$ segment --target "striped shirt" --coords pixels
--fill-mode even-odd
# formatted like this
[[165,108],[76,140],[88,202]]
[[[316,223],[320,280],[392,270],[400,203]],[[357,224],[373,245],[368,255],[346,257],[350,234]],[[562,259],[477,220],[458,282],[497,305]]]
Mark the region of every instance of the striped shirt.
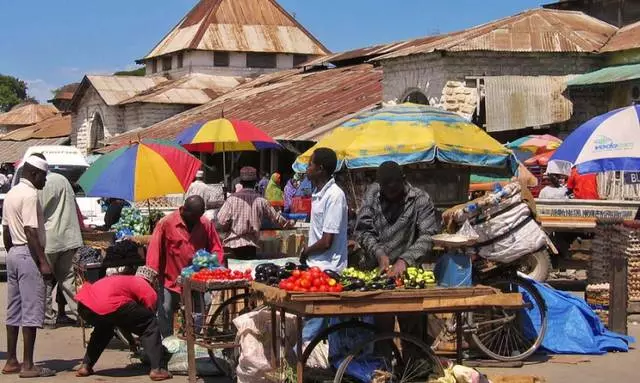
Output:
[[405,196],[402,203],[391,204],[381,196],[379,184],[374,183],[368,189],[365,195],[364,203],[359,213],[355,231],[358,243],[364,250],[368,256],[375,259],[377,255],[383,254],[388,256],[392,264],[401,258],[410,266],[417,265],[420,261],[432,248],[431,236],[439,232],[440,226],[436,219],[434,205],[427,193],[407,183],[405,187]]
[[250,246],[258,247],[260,230],[263,217],[266,217],[273,222],[281,226],[285,225],[287,221],[279,214],[275,210],[266,199],[260,196],[255,190],[247,189],[244,189],[231,195],[224,204],[218,214],[218,222],[228,234],[224,241],[224,246],[232,249],[241,247]]

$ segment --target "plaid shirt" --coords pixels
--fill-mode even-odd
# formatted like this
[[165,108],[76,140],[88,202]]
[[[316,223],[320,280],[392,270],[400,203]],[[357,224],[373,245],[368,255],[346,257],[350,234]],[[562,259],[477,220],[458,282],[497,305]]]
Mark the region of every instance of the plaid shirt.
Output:
[[224,241],[224,247],[235,248],[250,246],[258,247],[260,229],[262,224],[262,220],[265,216],[275,223],[281,226],[285,225],[287,221],[270,205],[268,201],[259,195],[255,190],[245,189],[231,195],[224,204],[218,214],[218,219],[219,223],[228,234]]
[[405,197],[403,203],[397,204],[391,204],[380,196],[380,185],[374,182],[366,192],[364,203],[359,213],[355,231],[358,243],[365,251],[368,257],[376,258],[380,254],[387,255],[393,264],[398,259],[403,259],[409,267],[418,264],[420,260],[432,247],[431,236],[438,233],[440,228],[435,216],[435,210],[432,201],[427,193],[407,183]]

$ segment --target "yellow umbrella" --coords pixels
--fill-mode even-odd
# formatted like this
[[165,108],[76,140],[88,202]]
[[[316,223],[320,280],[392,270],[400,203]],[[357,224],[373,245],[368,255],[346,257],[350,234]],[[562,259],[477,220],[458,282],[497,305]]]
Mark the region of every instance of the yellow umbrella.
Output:
[[350,169],[365,168],[374,168],[386,161],[394,161],[401,165],[424,162],[431,163],[437,160],[446,163],[507,170],[513,175],[518,165],[512,152],[475,125],[456,114],[431,107],[408,103],[398,105],[388,106],[359,115],[338,127],[322,139],[313,147],[298,157],[292,168],[297,172],[304,172],[313,151],[317,148],[324,147],[333,149],[337,153],[340,169],[343,165]]

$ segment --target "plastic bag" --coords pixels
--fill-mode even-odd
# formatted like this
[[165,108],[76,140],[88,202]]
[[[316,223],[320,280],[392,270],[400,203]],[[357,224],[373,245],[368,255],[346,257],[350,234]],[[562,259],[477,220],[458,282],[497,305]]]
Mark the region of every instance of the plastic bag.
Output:
[[[338,368],[346,356],[355,350],[355,348],[372,339],[375,335],[369,330],[355,327],[334,332],[328,336],[329,350],[329,360],[334,368]],[[367,382],[371,381],[376,370],[382,368],[383,361],[374,356],[374,344],[369,344],[349,365],[347,369],[347,374],[360,380]],[[330,318],[329,323],[330,326],[336,325],[340,323],[356,319],[364,323],[374,324],[374,320],[373,316],[365,316],[357,318],[352,317],[340,318]]]
[[[170,372],[177,375],[186,375],[188,372],[188,362],[186,341],[180,339],[174,336],[166,337],[162,342],[163,345],[171,355],[167,367]],[[197,374],[201,376],[218,376],[224,373],[219,371],[212,362],[208,354],[207,349],[196,345],[195,347],[196,367]],[[218,363],[226,363],[221,350],[213,350]]]
[[468,219],[462,226],[458,231],[457,234],[461,235],[468,238],[473,239],[475,240],[479,238],[478,234],[471,225]]

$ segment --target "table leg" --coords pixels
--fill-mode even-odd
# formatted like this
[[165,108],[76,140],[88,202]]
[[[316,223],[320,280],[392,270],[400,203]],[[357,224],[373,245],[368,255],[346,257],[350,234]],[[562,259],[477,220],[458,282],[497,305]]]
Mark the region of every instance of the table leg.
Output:
[[272,345],[271,343],[273,360],[272,361],[272,367],[276,370],[278,370],[280,366],[280,362],[278,353],[279,349],[278,344],[278,339],[277,316],[277,310],[273,305],[271,308],[271,329]]
[[284,364],[280,361],[286,359],[286,341],[287,337],[286,336],[286,311],[280,307],[280,324],[279,335],[280,339],[278,357],[279,355],[279,363],[280,367],[284,367]]
[[458,312],[455,314],[456,318],[456,360],[457,364],[461,365],[463,358],[463,316],[461,312]]
[[195,383],[197,378],[195,355],[195,336],[194,331],[193,308],[193,303],[191,285],[188,279],[184,283],[182,294],[182,297],[185,308],[184,320],[185,322],[185,335],[187,346],[188,370],[188,383]]
[[303,341],[302,336],[304,324],[302,316],[296,315],[296,350],[297,370],[296,368],[297,376],[297,383],[303,383],[304,377],[304,362],[302,357],[303,353]]

